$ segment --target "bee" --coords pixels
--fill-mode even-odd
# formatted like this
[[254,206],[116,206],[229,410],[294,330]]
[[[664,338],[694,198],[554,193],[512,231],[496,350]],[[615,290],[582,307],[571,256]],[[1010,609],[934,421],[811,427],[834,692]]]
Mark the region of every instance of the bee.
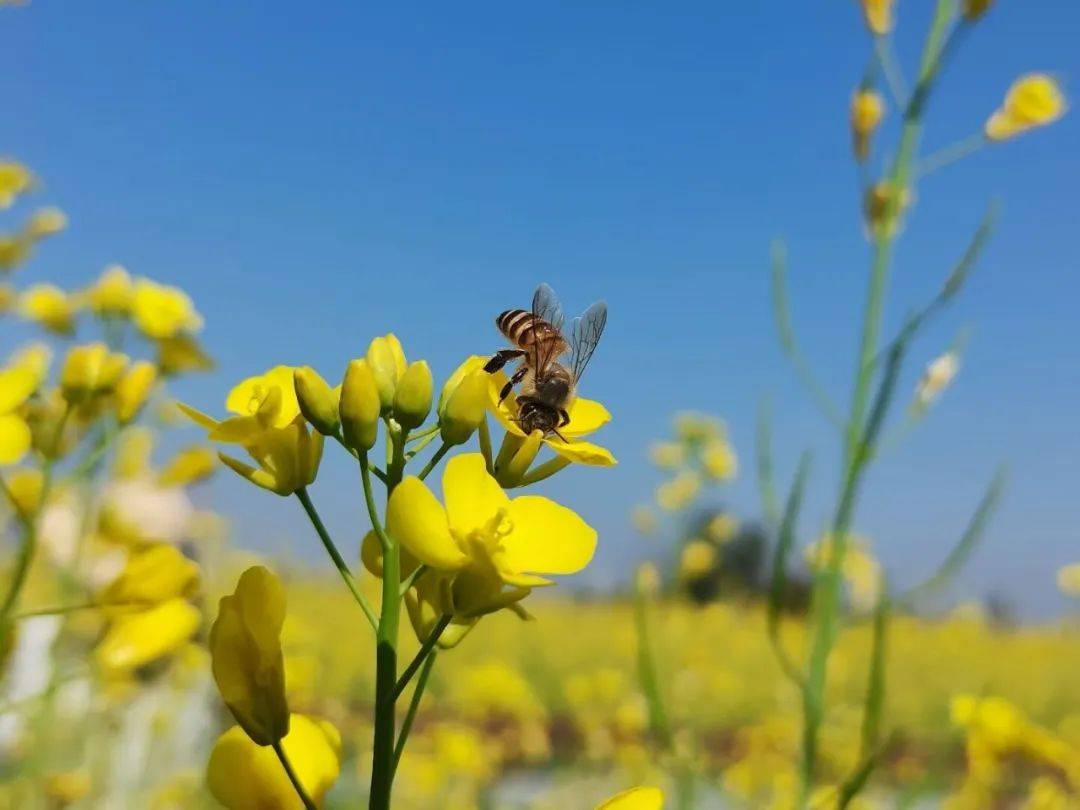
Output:
[[[566,441],[559,430],[570,422],[568,410],[576,394],[577,385],[596,348],[607,322],[607,306],[600,300],[571,322],[568,340],[563,331],[563,316],[561,306],[552,288],[542,282],[534,293],[531,311],[518,309],[503,311],[495,320],[497,328],[515,348],[499,350],[486,364],[484,369],[490,373],[497,372],[510,362],[517,360],[521,362],[501,391],[499,401],[503,401],[518,383],[521,387],[516,398],[518,406],[518,423],[527,435],[538,429],[546,436],[553,434]],[[571,355],[568,362],[561,360],[567,354]]]

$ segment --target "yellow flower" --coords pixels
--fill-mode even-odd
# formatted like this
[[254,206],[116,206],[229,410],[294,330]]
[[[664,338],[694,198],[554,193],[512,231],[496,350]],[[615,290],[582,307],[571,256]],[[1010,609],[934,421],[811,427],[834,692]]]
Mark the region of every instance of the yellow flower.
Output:
[[49,806],[61,808],[73,805],[88,795],[92,787],[90,774],[85,770],[73,770],[51,773],[45,776],[43,787],[43,792],[52,804]]
[[860,89],[852,96],[850,114],[850,122],[853,140],[853,148],[856,158],[861,162],[868,156],[870,139],[880,124],[884,114],[885,107],[883,98],[876,91],[865,89]]
[[960,363],[958,355],[954,352],[947,352],[928,364],[916,388],[916,401],[919,407],[925,408],[932,404],[949,385],[959,371]]
[[374,445],[378,435],[379,418],[382,406],[376,378],[371,365],[366,359],[354,359],[348,364],[341,388],[339,399],[339,414],[344,441],[349,446],[357,450],[366,451]]
[[717,440],[708,442],[702,452],[701,461],[705,473],[711,478],[718,481],[729,481],[736,476],[738,469],[738,460],[734,450],[726,440]]
[[30,427],[19,411],[29,398],[34,394],[41,382],[41,377],[35,369],[17,360],[0,370],[0,465],[14,464],[20,461],[29,450],[32,444],[32,435]]
[[393,405],[398,382],[407,370],[407,363],[401,343],[392,332],[384,336],[374,338],[369,345],[365,358],[375,377],[383,412],[388,413]]
[[649,452],[652,463],[658,467],[666,469],[673,469],[683,464],[686,458],[686,448],[682,443],[668,441],[664,442],[657,442],[652,445]]
[[1080,597],[1080,563],[1074,563],[1060,568],[1057,573],[1057,584],[1060,591],[1067,595]]
[[36,514],[41,504],[41,496],[43,491],[44,479],[42,471],[37,469],[19,469],[7,475],[5,481],[8,493],[19,516],[25,520]]
[[25,236],[33,242],[56,234],[67,228],[67,218],[63,211],[55,207],[47,207],[35,211],[31,216],[24,229]]
[[[296,792],[277,757],[271,749],[254,744],[237,725],[224,733],[214,744],[207,767],[207,785],[217,801],[230,810],[299,810],[302,806]],[[330,723],[293,713],[288,734],[281,740],[284,753],[309,797],[319,806],[337,778],[340,770],[340,735]]]
[[101,594],[99,601],[105,604],[139,604],[152,605],[180,597],[190,596],[197,586],[199,579],[199,570],[196,564],[185,556],[174,546],[163,543],[157,543],[129,555],[122,572]]
[[280,636],[285,617],[286,599],[284,587],[272,572],[262,566],[253,566],[245,571],[239,579],[234,593],[220,599],[218,615],[210,630],[209,643],[214,677],[224,701],[241,727],[259,745],[271,745],[289,732],[289,717],[285,694],[284,667]]
[[214,368],[214,361],[191,335],[179,334],[173,337],[157,340],[157,353],[156,362],[163,375],[172,376],[191,371],[207,371]]
[[680,572],[683,578],[689,580],[698,579],[709,574],[714,570],[717,559],[717,550],[714,544],[705,540],[695,539],[685,545],[680,555]]
[[895,233],[902,214],[910,204],[912,194],[906,189],[897,194],[889,181],[882,181],[867,189],[863,204],[863,212],[868,227],[872,235],[890,235]]
[[118,317],[130,314],[133,295],[133,286],[131,278],[126,269],[117,264],[107,266],[98,279],[84,294],[91,311],[98,315]]
[[880,36],[888,34],[892,29],[894,25],[893,13],[895,0],[860,0],[866,24],[872,34]]
[[155,365],[147,361],[141,361],[134,364],[118,381],[115,388],[115,402],[117,418],[121,424],[125,424],[133,420],[143,408],[157,380],[157,369]]
[[96,649],[95,656],[99,665],[110,674],[118,675],[143,666],[170,654],[184,646],[196,632],[202,620],[198,610],[182,598],[174,598],[143,612],[121,615],[114,619],[104,637]]
[[[543,443],[558,455],[571,462],[595,466],[612,466],[617,462],[610,451],[605,448],[587,441],[580,441],[581,437],[596,431],[610,420],[611,415],[603,405],[595,401],[579,397],[575,399],[567,409],[570,417],[569,423],[558,430],[568,441],[564,441],[556,436],[542,437],[532,452],[533,458]],[[518,409],[516,398],[512,395],[498,403],[499,392],[507,380],[506,374],[500,372],[489,376],[489,391],[490,405],[496,418],[509,435],[526,440],[525,434],[517,423]],[[533,459],[529,458],[527,463],[521,466],[525,469]]]
[[687,506],[695,499],[701,488],[701,478],[697,473],[690,471],[682,471],[671,480],[662,484],[657,488],[656,495],[657,504],[666,511],[677,511]]
[[488,405],[488,374],[482,369],[487,359],[475,354],[463,362],[448,378],[441,391],[437,409],[441,437],[447,444],[456,445],[465,443],[478,428],[485,417]]
[[178,452],[160,473],[158,481],[162,486],[187,486],[204,480],[212,474],[217,466],[218,460],[217,456],[210,448],[200,445],[193,445]]
[[57,286],[49,284],[37,284],[22,292],[19,303],[20,314],[25,318],[38,323],[47,329],[58,334],[69,334],[74,330],[75,301]]
[[966,19],[973,21],[984,15],[992,4],[993,0],[964,0],[963,7],[963,13]]
[[289,495],[315,481],[323,449],[323,435],[310,431],[301,414],[295,391],[293,369],[287,366],[277,366],[262,375],[245,379],[231,390],[226,399],[226,408],[235,415],[220,422],[181,402],[177,405],[188,417],[206,429],[211,440],[242,445],[257,463],[257,468],[225,454],[220,454],[221,461],[252,483],[281,495]]
[[728,542],[735,537],[739,530],[739,520],[728,514],[718,514],[710,520],[706,530],[710,538],[715,542],[721,544]]
[[129,362],[125,355],[111,352],[103,342],[94,343],[72,347],[66,355],[61,373],[61,387],[64,396],[70,403],[79,403],[114,389]]
[[393,492],[387,506],[387,529],[417,560],[437,570],[455,573],[445,608],[465,616],[478,615],[519,600],[533,587],[553,584],[541,574],[572,574],[584,568],[593,556],[597,533],[572,511],[540,496],[522,496],[511,500],[488,473],[481,454],[462,454],[450,460],[444,470],[443,485],[446,509],[419,478],[408,476]]
[[201,316],[197,313],[189,296],[179,288],[162,285],[147,279],[139,279],[134,284],[131,300],[131,308],[134,322],[143,333],[149,337],[157,339],[170,338],[182,333],[196,332],[204,325]]
[[12,235],[0,235],[0,270],[12,270],[27,260],[31,253],[34,244],[20,233]]
[[676,414],[674,420],[675,434],[681,441],[696,444],[715,439],[725,438],[726,430],[723,422],[710,415],[693,412],[683,412]]
[[17,197],[29,189],[35,180],[32,174],[24,165],[11,161],[5,160],[0,162],[0,209],[6,209],[10,207]]
[[662,791],[654,787],[636,787],[611,797],[599,805],[596,810],[662,810],[664,799]]
[[1050,124],[1063,116],[1066,106],[1065,99],[1056,81],[1046,74],[1032,73],[1021,77],[1012,84],[1001,107],[987,120],[984,133],[988,139],[995,141],[1006,140],[1033,128]]

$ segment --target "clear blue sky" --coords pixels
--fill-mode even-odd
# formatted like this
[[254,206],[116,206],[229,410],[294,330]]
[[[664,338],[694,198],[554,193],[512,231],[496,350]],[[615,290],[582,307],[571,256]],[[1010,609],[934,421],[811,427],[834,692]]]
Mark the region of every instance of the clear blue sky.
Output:
[[[30,163],[71,218],[71,232],[44,248],[31,273],[77,285],[111,262],[188,288],[207,319],[206,339],[221,363],[215,374],[182,384],[181,396],[215,410],[233,380],[277,362],[310,363],[331,377],[376,334],[392,329],[442,375],[463,355],[499,346],[491,318],[502,308],[524,305],[537,281],[548,280],[573,309],[605,296],[612,318],[583,390],[608,403],[616,417],[602,437],[623,462],[613,472],[572,468],[547,490],[586,514],[602,532],[599,557],[581,581],[611,584],[657,548],[631,534],[626,514],[659,480],[645,462],[645,448],[677,408],[706,409],[727,418],[745,470],[729,501],[745,517],[759,510],[752,475],[753,421],[762,394],[775,398],[780,479],[787,480],[801,447],[817,448],[819,461],[805,534],[821,526],[835,487],[835,444],[783,362],[772,331],[766,271],[769,239],[782,232],[789,239],[795,316],[807,352],[826,383],[846,399],[869,252],[858,224],[846,125],[847,98],[866,61],[867,43],[854,2],[506,4],[166,3],[37,1],[1,15],[0,96],[3,100],[2,151]],[[964,300],[918,342],[903,389],[965,323],[976,327],[960,378],[918,434],[874,471],[858,522],[902,583],[930,570],[961,530],[996,462],[1011,464],[1011,488],[984,547],[955,591],[957,598],[1003,589],[1037,616],[1064,608],[1051,579],[1058,565],[1080,558],[1080,357],[1078,353],[1077,120],[1075,116],[933,176],[922,185],[896,264],[888,322],[933,293],[993,195],[1004,199],[1002,225]],[[926,146],[942,146],[977,129],[1015,76],[1032,68],[1056,72],[1066,83],[1080,72],[1080,6],[1063,2],[1001,0],[957,59],[932,104]],[[223,476],[205,498],[235,515],[243,542],[312,556],[318,550],[295,507]],[[342,536],[361,512],[350,467],[330,462],[316,496]],[[901,0],[899,49],[910,71],[931,7],[929,0]]]

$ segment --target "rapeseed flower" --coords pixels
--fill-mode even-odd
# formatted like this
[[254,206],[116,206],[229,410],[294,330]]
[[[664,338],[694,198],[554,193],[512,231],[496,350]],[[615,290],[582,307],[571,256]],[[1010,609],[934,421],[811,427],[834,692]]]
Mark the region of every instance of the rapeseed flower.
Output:
[[206,479],[217,469],[218,457],[210,448],[200,445],[194,445],[181,450],[167,463],[158,476],[158,483],[166,487],[188,486]]
[[575,573],[587,565],[595,550],[596,532],[572,511],[541,496],[521,496],[511,500],[488,472],[482,455],[465,453],[448,461],[443,476],[444,507],[421,480],[409,475],[394,490],[387,504],[387,529],[416,560],[440,572],[454,574],[444,593],[444,611],[472,617],[510,604],[526,596],[533,587],[554,584],[542,575]]
[[107,266],[94,284],[83,292],[83,296],[89,308],[95,314],[104,317],[121,317],[129,315],[131,311],[134,289],[132,280],[126,269],[119,265],[115,264]]
[[157,605],[147,611],[116,616],[96,649],[95,657],[100,667],[111,675],[121,675],[151,663],[180,649],[188,642],[198,629],[202,620],[198,610],[182,598],[174,598]]
[[21,413],[22,407],[35,392],[40,384],[41,380],[34,370],[15,362],[0,370],[0,465],[17,464],[31,448],[33,437],[30,427]]
[[202,328],[203,320],[196,310],[189,296],[179,288],[164,285],[145,279],[138,279],[133,285],[130,304],[133,321],[143,334],[152,339],[165,339],[172,338],[180,334],[197,332]]
[[443,441],[453,446],[465,443],[479,427],[485,418],[489,403],[488,389],[489,385],[488,375],[484,368],[487,358],[475,355],[465,360],[449,377],[442,388],[437,406],[440,434]]
[[858,89],[852,97],[850,111],[850,123],[853,141],[853,150],[858,161],[863,162],[868,157],[870,140],[880,124],[884,115],[885,107],[884,100],[879,93],[871,89]]
[[687,580],[696,580],[708,575],[714,570],[718,558],[717,547],[707,540],[693,539],[684,546],[680,555],[680,575]]
[[328,383],[310,365],[294,369],[294,387],[300,411],[311,425],[323,435],[335,435],[340,424],[339,411],[340,390],[331,389]]
[[8,209],[19,196],[29,190],[34,182],[34,177],[28,168],[21,164],[10,160],[1,160],[0,165],[0,209]]
[[993,141],[1006,140],[1034,128],[1047,125],[1057,120],[1064,114],[1066,107],[1065,99],[1056,81],[1049,74],[1033,73],[1021,77],[1015,81],[1009,89],[1003,103],[986,122],[984,130],[987,138]]
[[883,36],[891,32],[894,26],[894,10],[895,0],[860,0],[866,24],[871,33],[877,36]]
[[369,450],[377,441],[379,420],[382,407],[381,397],[373,366],[365,359],[354,359],[348,364],[339,395],[339,418],[345,443],[354,449],[361,451]]
[[[238,725],[225,732],[214,744],[207,767],[207,784],[214,797],[229,810],[291,810],[302,807],[296,791],[274,752],[269,748],[256,745]],[[341,740],[337,729],[328,722],[294,713],[290,718],[288,734],[281,740],[282,750],[308,796],[319,806],[339,775]]]
[[414,429],[422,424],[430,411],[433,397],[433,381],[430,369],[426,361],[415,361],[407,366],[397,383],[393,403],[393,417],[406,430]]
[[139,361],[130,367],[116,383],[114,391],[116,413],[118,421],[122,424],[127,424],[136,418],[150,396],[157,381],[157,369],[155,365],[147,361]]
[[489,394],[491,411],[512,439],[509,446],[516,448],[511,463],[523,473],[535,457],[541,445],[545,445],[561,457],[570,462],[596,466],[613,466],[616,462],[614,456],[605,448],[587,441],[582,441],[580,437],[593,433],[609,421],[612,416],[601,403],[580,397],[576,398],[567,409],[570,419],[569,423],[558,430],[567,441],[555,436],[540,436],[538,430],[535,437],[527,437],[518,423],[518,407],[516,399],[512,394],[499,403],[499,394],[508,379],[503,372],[489,375]]
[[284,587],[266,567],[255,566],[246,570],[238,580],[234,593],[220,599],[218,615],[211,628],[209,639],[213,674],[222,698],[245,733],[260,746],[272,745],[289,733],[289,715],[285,695],[284,666],[280,637],[285,617],[286,597]]
[[19,313],[26,319],[36,322],[48,330],[61,335],[70,335],[74,330],[74,321],[77,308],[75,299],[53,284],[37,284],[25,290],[19,298]]
[[615,795],[598,805],[597,810],[662,810],[664,799],[662,791],[654,787],[635,787]]
[[398,338],[392,332],[383,336],[374,338],[369,344],[365,358],[375,378],[383,414],[389,414],[392,408],[399,380],[405,375],[408,366],[402,346]]
[[199,568],[193,561],[187,558],[172,544],[156,543],[130,554],[120,575],[102,593],[99,601],[106,605],[134,604],[153,605],[179,597],[189,597],[199,583]]
[[96,342],[90,344],[75,346],[68,351],[61,370],[60,386],[65,399],[72,404],[79,404],[111,391],[119,381],[128,364],[128,358],[123,354],[111,352],[104,343]]

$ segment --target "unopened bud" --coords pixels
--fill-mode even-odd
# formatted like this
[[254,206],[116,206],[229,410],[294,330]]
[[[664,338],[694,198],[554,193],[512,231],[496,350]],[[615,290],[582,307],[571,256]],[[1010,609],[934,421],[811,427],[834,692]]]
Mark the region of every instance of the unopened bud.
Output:
[[336,435],[340,423],[338,398],[325,380],[310,366],[294,368],[294,385],[300,411],[308,422],[323,435]]
[[112,352],[101,342],[72,347],[66,356],[61,374],[61,386],[64,397],[71,403],[81,402],[95,395],[107,392],[115,386],[123,373],[128,361],[125,355]]
[[381,407],[381,399],[374,372],[367,360],[353,360],[349,363],[341,388],[339,407],[339,414],[344,440],[352,448],[362,451],[370,449],[376,441]]
[[484,419],[488,403],[489,376],[483,369],[483,358],[469,358],[454,372],[443,387],[438,406],[438,414],[441,437],[447,444],[458,445],[466,442]]
[[157,370],[155,365],[147,361],[140,361],[131,366],[115,385],[115,403],[117,419],[121,424],[125,424],[133,420],[138,414],[146,403],[157,380]]
[[428,416],[431,408],[433,396],[433,380],[431,371],[426,361],[417,361],[408,365],[406,371],[399,379],[393,402],[393,417],[406,431],[420,426]]
[[401,343],[392,332],[387,335],[375,338],[370,343],[365,357],[374,375],[383,413],[388,413],[392,407],[398,382],[405,373],[407,364]]

